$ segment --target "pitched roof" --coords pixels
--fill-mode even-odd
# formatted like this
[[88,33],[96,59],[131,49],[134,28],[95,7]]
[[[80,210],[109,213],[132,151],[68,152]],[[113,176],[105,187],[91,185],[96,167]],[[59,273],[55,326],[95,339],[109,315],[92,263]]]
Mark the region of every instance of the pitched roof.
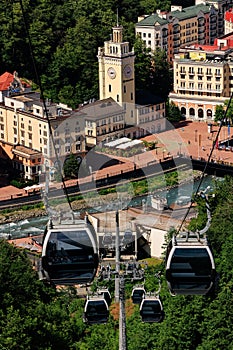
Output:
[[204,14],[210,12],[210,5],[200,4],[198,5],[192,6],[185,8],[182,9],[182,11],[177,10],[175,11],[170,12],[169,15],[170,16],[177,18],[180,20],[185,20],[191,18],[196,17],[201,10]]
[[[0,76],[0,91],[4,91],[8,90],[9,87],[14,80],[15,79],[14,74],[8,73],[10,72],[6,72],[1,75]],[[26,80],[20,79],[21,83],[22,84],[24,88],[30,88],[30,84],[25,81]]]
[[153,14],[146,17],[141,21],[136,24],[136,26],[153,26],[157,24],[162,25],[167,24],[168,22],[165,18],[161,18],[158,14]]
[[3,73],[0,77],[0,91],[3,91],[8,89],[12,82],[13,82],[14,78],[13,74],[9,73],[10,72],[7,72]]
[[110,97],[102,100],[98,100],[92,103],[86,105],[80,109],[80,111],[86,114],[86,119],[91,119],[96,120],[116,114],[124,114],[125,112],[124,108],[119,105],[113,98]]
[[[176,18],[179,20],[185,20],[191,18],[195,18],[201,10],[204,14],[211,12],[210,11],[210,5],[202,4],[197,4],[199,5],[191,6],[186,8],[182,8],[182,10],[177,10],[167,13],[167,19]],[[135,25],[138,27],[139,26],[155,26],[157,23],[161,25],[167,24],[169,22],[166,18],[162,18],[157,14],[153,14],[146,17]]]

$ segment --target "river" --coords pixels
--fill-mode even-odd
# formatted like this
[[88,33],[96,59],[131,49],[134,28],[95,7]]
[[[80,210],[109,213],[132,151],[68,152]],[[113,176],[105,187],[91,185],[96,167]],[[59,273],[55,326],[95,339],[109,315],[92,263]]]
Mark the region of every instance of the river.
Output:
[[[46,225],[48,220],[48,216],[42,216],[44,217],[29,218],[21,221],[8,223],[0,225],[0,237],[7,238],[10,234],[12,238],[26,237],[30,235],[34,236],[43,234]],[[199,181],[197,181],[193,184],[188,183],[178,187],[179,188],[173,188],[167,191],[160,191],[159,195],[167,198],[167,205],[169,206],[177,201],[177,199],[183,196],[191,198],[192,193],[195,193],[197,188],[199,185]],[[135,198],[130,202],[130,206],[138,206],[142,204],[142,200],[146,200],[148,205],[150,205],[150,196],[143,196],[141,197]],[[206,176],[203,180],[200,190],[206,189],[207,186],[213,187],[213,176]],[[97,211],[102,211],[111,210],[111,206],[107,208],[97,209]],[[93,208],[90,212],[94,212]]]

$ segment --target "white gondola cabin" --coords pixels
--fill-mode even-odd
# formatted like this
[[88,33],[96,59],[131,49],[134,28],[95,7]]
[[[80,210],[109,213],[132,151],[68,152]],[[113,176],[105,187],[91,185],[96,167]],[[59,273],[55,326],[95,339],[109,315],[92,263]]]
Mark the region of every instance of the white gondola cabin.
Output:
[[83,320],[85,323],[90,324],[103,324],[107,323],[109,316],[109,308],[105,298],[103,294],[101,295],[95,295],[87,298],[84,309]]
[[135,286],[132,291],[131,296],[133,304],[141,304],[141,302],[144,297],[146,293],[144,286]]
[[142,322],[151,323],[156,322],[154,323],[162,322],[164,318],[164,314],[163,307],[161,301],[159,297],[155,295],[146,295],[142,300],[141,304],[140,305],[140,314]]
[[166,260],[166,278],[171,295],[176,295],[180,294],[185,295],[205,295],[213,288],[215,280],[215,265],[213,255],[210,247],[208,244],[207,239],[198,239],[195,237],[188,237],[174,237],[168,246]]
[[43,243],[42,254],[42,266],[43,272],[47,280],[56,285],[69,285],[89,283],[95,278],[98,265],[98,253],[96,239],[96,235],[92,225],[85,220],[78,219],[73,218],[60,221],[50,221],[46,230]]
[[104,287],[101,287],[97,289],[97,294],[99,295],[103,295],[109,307],[110,303],[111,305],[112,298],[108,288]]

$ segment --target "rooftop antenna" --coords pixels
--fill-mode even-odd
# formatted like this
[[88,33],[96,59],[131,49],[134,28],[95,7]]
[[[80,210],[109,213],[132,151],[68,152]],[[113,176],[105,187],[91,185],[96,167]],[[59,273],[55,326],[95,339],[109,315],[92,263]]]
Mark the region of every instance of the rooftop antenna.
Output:
[[118,7],[117,9],[117,27],[119,27],[119,20],[118,11]]

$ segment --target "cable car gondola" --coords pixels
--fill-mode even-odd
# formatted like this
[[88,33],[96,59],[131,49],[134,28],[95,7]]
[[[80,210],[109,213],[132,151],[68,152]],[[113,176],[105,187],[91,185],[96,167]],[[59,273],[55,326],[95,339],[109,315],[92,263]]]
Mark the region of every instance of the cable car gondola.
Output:
[[180,294],[185,295],[205,295],[212,289],[215,279],[215,265],[213,256],[209,245],[208,244],[207,239],[198,239],[194,237],[174,237],[168,246],[166,262],[166,277],[169,289],[172,295],[176,295]]
[[173,237],[168,246],[166,256],[166,278],[171,295],[176,295],[180,294],[185,295],[206,295],[214,286],[216,273],[215,268],[215,264],[212,252],[206,236],[202,235],[206,233],[210,226],[211,218],[209,206],[206,196],[202,192],[202,196],[206,199],[207,216],[208,218],[206,226],[199,232],[185,232]]
[[138,285],[134,287],[132,291],[131,296],[133,304],[141,304],[141,302],[146,293],[144,286],[140,285]]
[[103,294],[101,295],[95,295],[87,298],[84,309],[83,320],[85,323],[90,324],[103,324],[107,323],[109,316],[109,308]]
[[149,294],[151,295],[146,295],[142,300],[141,304],[140,305],[140,314],[142,322],[152,323],[155,322],[162,322],[164,318],[164,313],[162,304],[160,299],[158,295],[153,295]]
[[101,287],[97,289],[97,294],[99,295],[103,295],[109,307],[110,303],[111,305],[112,298],[108,288],[104,287]]
[[133,242],[133,234],[131,230],[129,229],[127,229],[124,233],[124,235],[122,239],[122,245],[125,246]]
[[50,220],[45,233],[42,250],[42,266],[43,272],[47,280],[56,285],[69,285],[89,283],[92,281],[96,274],[98,263],[98,255],[95,231],[90,223],[86,220],[76,219],[73,212],[71,219]]

